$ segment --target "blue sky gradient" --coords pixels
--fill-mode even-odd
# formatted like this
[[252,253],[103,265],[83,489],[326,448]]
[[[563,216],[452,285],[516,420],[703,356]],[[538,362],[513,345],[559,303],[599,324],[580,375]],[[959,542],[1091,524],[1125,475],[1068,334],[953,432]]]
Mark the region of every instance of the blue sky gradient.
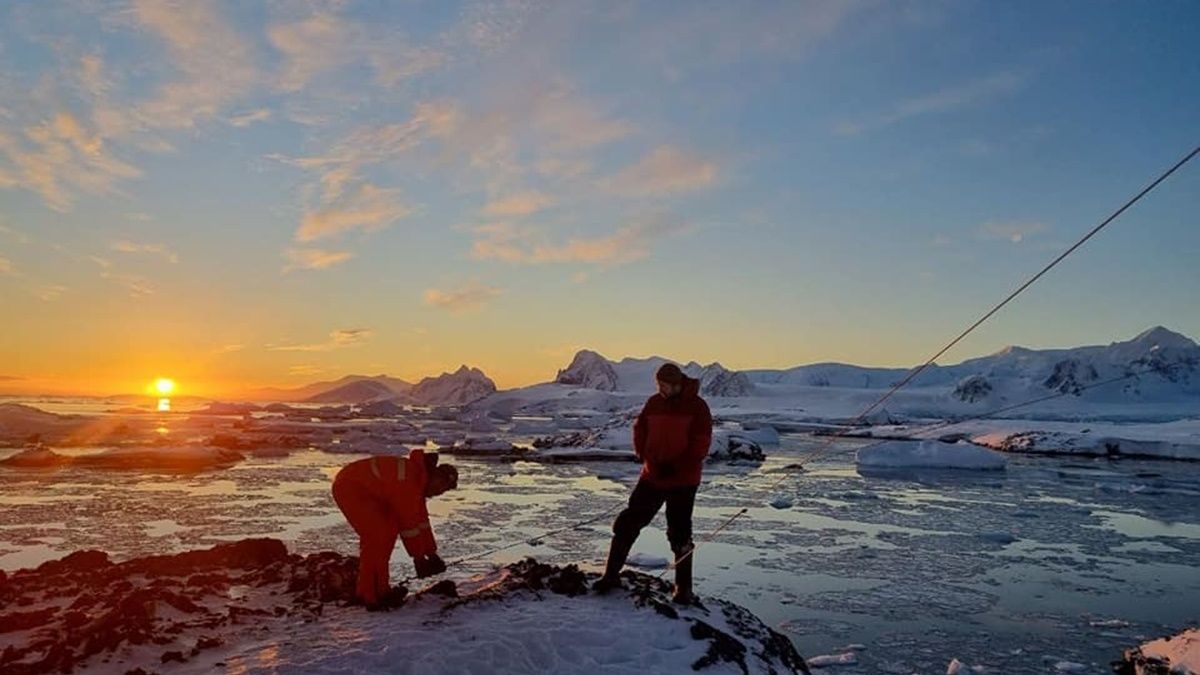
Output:
[[[0,391],[121,391],[166,374],[205,394],[370,371],[415,378],[470,363],[507,386],[547,380],[582,346],[613,357],[656,354],[741,367],[788,366],[827,359],[883,366],[916,364],[1200,141],[1200,4],[1189,1],[1012,3],[957,2],[601,3],[80,0],[60,3],[11,2],[0,8],[0,300],[16,328],[0,334]],[[947,357],[952,362],[1014,344],[1036,347],[1107,343],[1159,324],[1199,337],[1200,169],[1183,170]]]

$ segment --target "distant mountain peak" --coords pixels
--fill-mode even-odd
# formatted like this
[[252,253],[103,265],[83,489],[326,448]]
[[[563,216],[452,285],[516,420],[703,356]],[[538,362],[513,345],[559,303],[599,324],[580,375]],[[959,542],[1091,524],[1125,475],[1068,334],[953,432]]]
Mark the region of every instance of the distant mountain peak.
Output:
[[1177,348],[1188,349],[1198,347],[1197,343],[1186,336],[1159,325],[1142,332],[1134,338],[1130,342],[1147,346],[1151,348],[1155,347],[1164,348]]
[[596,352],[589,350],[580,350],[566,369],[560,370],[556,376],[555,382],[562,384],[574,385],[604,391],[615,391],[618,387],[619,379],[612,363]]

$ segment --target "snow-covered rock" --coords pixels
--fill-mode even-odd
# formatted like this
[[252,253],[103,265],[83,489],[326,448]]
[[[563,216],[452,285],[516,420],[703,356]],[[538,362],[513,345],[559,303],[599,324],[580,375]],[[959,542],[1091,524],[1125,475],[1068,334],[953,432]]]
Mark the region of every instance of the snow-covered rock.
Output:
[[242,672],[391,672],[401,666],[433,673],[603,673],[630,674],[691,672],[748,673],[809,673],[790,640],[738,605],[716,598],[702,598],[702,606],[680,607],[669,602],[671,585],[655,577],[627,570],[621,575],[627,588],[600,597],[588,591],[597,574],[524,560],[482,576],[456,581],[446,579],[417,590],[398,585],[388,597],[388,612],[369,612],[351,604],[357,559],[329,551],[302,556],[290,554],[279,540],[260,539],[224,544],[210,549],[112,563],[103,551],[81,551],[33,570],[18,570],[0,588],[0,607],[11,607],[22,598],[18,612],[0,614],[0,630],[9,646],[0,652],[0,671],[14,674],[103,670],[118,673],[149,664],[175,673]]
[[1119,675],[1200,675],[1200,629],[1192,628],[1173,636],[1154,640],[1124,652],[1121,662],[1114,664],[1114,670]]
[[577,353],[569,366],[565,369],[559,371],[555,379],[557,383],[577,386],[604,391],[615,391],[618,387],[618,376],[611,363],[602,356],[595,352],[587,350],[582,350]]
[[708,463],[723,462],[750,462],[759,463],[765,461],[766,456],[761,446],[743,435],[741,430],[714,429],[711,444],[707,459]]
[[627,565],[634,567],[645,569],[659,569],[666,568],[669,564],[668,560],[664,557],[639,552],[635,552],[628,556],[627,561]]
[[463,406],[485,398],[497,391],[496,384],[480,370],[463,365],[453,373],[444,373],[440,376],[423,379],[410,390],[409,395],[416,404],[429,406]]
[[958,469],[990,470],[1005,469],[1007,459],[1000,453],[975,445],[963,443],[950,444],[937,441],[887,441],[862,448],[857,451],[856,462],[859,467],[885,468]]
[[1189,420],[1171,424],[1134,426],[1095,424],[1085,425],[1057,423],[1039,423],[995,422],[990,430],[970,436],[971,443],[1006,452],[1036,454],[1066,454],[1115,457],[1147,457],[1169,459],[1200,460],[1200,420]]
[[385,399],[372,402],[357,406],[357,416],[369,418],[388,418],[397,416],[403,414],[404,408],[391,399]]

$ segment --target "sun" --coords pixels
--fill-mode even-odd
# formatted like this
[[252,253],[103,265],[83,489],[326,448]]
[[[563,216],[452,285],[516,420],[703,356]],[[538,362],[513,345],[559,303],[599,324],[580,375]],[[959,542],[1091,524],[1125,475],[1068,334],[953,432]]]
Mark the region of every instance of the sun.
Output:
[[155,389],[160,396],[168,396],[175,390],[176,386],[175,382],[171,379],[165,378],[160,378],[155,381],[154,386]]

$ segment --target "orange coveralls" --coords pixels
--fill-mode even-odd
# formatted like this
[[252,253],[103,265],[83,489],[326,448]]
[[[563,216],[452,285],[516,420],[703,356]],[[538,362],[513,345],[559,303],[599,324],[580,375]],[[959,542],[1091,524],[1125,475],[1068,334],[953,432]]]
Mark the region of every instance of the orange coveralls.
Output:
[[422,449],[413,449],[408,457],[378,456],[355,461],[342,468],[334,479],[332,491],[336,503],[360,538],[360,559],[356,590],[358,597],[367,603],[377,603],[389,589],[389,561],[398,535],[409,555],[415,558],[435,553],[437,549],[427,513],[425,493],[428,474]]

